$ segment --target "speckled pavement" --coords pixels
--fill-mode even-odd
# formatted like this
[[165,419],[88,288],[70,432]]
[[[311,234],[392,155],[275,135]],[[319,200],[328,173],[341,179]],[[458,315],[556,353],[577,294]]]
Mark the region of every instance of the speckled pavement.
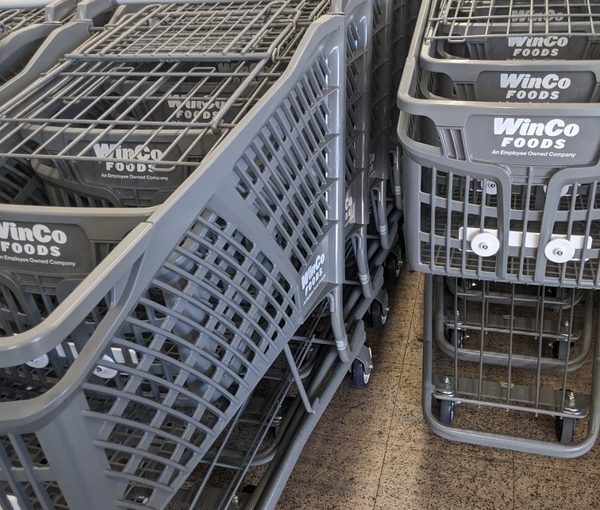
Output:
[[374,353],[376,367],[367,390],[352,389],[348,380],[344,382],[305,448],[279,503],[278,510],[462,510],[529,509],[600,510],[600,446],[581,459],[561,460],[451,443],[430,434],[422,417],[420,405],[422,334],[423,275],[405,270],[390,295],[391,309],[389,320],[383,331],[369,331],[369,341]]

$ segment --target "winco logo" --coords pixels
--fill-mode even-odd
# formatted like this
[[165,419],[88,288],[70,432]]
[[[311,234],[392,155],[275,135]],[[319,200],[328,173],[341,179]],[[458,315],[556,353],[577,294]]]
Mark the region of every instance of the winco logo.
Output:
[[186,100],[185,96],[171,96],[167,101],[169,109],[176,110],[175,115],[177,119],[212,120],[217,112],[223,108],[226,102],[222,100],[209,101],[190,99]]
[[13,222],[5,222],[0,222],[0,251],[4,253],[11,252],[18,255],[22,254],[44,256],[61,257],[61,246],[66,244],[68,240],[67,234],[60,230],[51,228],[42,224],[37,224],[30,227],[19,227]]
[[317,256],[315,260],[306,270],[301,277],[301,283],[305,301],[309,298],[319,283],[324,279],[325,275],[324,266],[326,258],[324,253],[322,253]]
[[511,147],[520,148],[527,147],[532,149],[536,148],[551,149],[564,149],[566,142],[566,138],[572,138],[578,135],[580,131],[579,125],[574,123],[568,124],[563,119],[554,119],[544,122],[532,122],[531,119],[523,118],[494,118],[494,134],[502,137],[501,147]]
[[[109,158],[114,159],[132,160],[137,159],[157,162],[161,160],[164,155],[162,151],[158,149],[152,149],[141,144],[131,148],[120,147],[114,144],[100,143],[96,143],[93,147],[95,155],[99,158],[105,159]],[[107,171],[127,172],[131,173],[136,172],[152,172],[153,165],[150,163],[132,163],[105,161],[105,167]]]
[[564,13],[558,13],[553,9],[549,9],[544,13],[531,13],[531,11],[527,9],[513,9],[510,14],[510,21],[514,23],[527,23],[531,22],[535,23],[552,22],[560,22],[564,20]]
[[508,89],[506,93],[506,99],[547,100],[555,100],[559,99],[561,91],[566,90],[571,86],[572,82],[570,78],[562,77],[556,74],[549,74],[542,76],[533,77],[529,74],[521,73],[500,73],[500,87],[503,89]]
[[553,57],[558,56],[560,49],[566,47],[569,41],[568,36],[549,36],[518,36],[508,37],[508,48],[514,48],[512,57]]

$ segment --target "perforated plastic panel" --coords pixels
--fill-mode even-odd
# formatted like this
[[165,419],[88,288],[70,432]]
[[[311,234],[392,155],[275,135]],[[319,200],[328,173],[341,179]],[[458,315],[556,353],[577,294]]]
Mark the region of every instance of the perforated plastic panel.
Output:
[[[32,400],[15,403],[8,395],[0,406],[18,404],[35,411],[41,421],[28,420],[27,428],[37,434],[51,471],[42,483],[48,493],[57,482],[70,506],[76,507],[80,498],[92,499],[99,510],[119,505],[126,508],[163,507],[188,476],[310,313],[344,280],[335,240],[342,237],[341,209],[343,192],[341,131],[343,96],[343,18],[330,16],[310,27],[291,69],[252,112],[174,195],[146,222],[125,239],[55,313],[74,312],[80,319],[105,306],[105,312],[86,337],[85,320],[74,327],[60,320],[61,333],[47,331],[60,344],[29,364],[3,368],[3,373],[18,373],[20,391],[33,397],[43,392],[48,399],[61,395],[49,415]],[[56,435],[67,429],[80,431],[68,440],[68,466],[58,460]],[[32,482],[28,474],[9,493],[25,505],[30,502],[20,490]],[[12,431],[14,416],[0,412],[10,420],[0,425],[5,431]],[[52,329],[46,320],[37,330]],[[26,378],[38,383],[26,386]]]

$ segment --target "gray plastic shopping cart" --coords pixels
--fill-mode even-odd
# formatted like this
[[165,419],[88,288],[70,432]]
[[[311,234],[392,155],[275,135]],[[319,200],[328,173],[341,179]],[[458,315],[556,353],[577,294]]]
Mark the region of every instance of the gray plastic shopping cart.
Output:
[[[268,38],[263,52],[255,40],[250,53],[236,47],[224,55],[207,44],[182,53],[182,61],[207,59],[205,75],[235,83],[235,91],[258,79],[263,89],[222,102],[211,120],[194,123],[210,109],[206,104],[192,102],[192,119],[176,120],[173,113],[187,109],[206,80],[201,79],[185,91],[193,96],[177,98],[167,119],[157,108],[169,100],[165,95],[151,96],[161,84],[162,49],[175,61],[173,46],[161,45],[156,32],[165,27],[147,11],[185,16],[185,6],[159,5],[125,12],[2,110],[2,156],[28,162],[53,202],[96,186],[91,165],[113,165],[97,172],[153,175],[159,180],[185,166],[189,175],[161,205],[151,209],[128,207],[96,196],[87,203],[63,203],[60,207],[20,206],[21,214],[47,215],[43,223],[16,219],[6,226],[8,250],[31,250],[47,243],[48,253],[38,256],[50,273],[70,265],[59,249],[68,244],[70,234],[55,220],[68,212],[85,223],[100,211],[106,215],[100,225],[114,233],[112,225],[127,229],[121,215],[139,216],[131,231],[89,267],[91,272],[60,297],[48,297],[53,309],[39,322],[5,339],[0,357],[6,393],[2,403],[2,506],[40,503],[50,508],[162,507],[173,497],[238,412],[281,353],[294,368],[291,341],[308,318],[324,305],[331,343],[347,369],[365,341],[360,323],[347,335],[343,316],[344,252],[344,75],[345,19],[341,16],[326,16],[311,24],[277,77],[269,67]],[[294,15],[282,2],[250,2],[274,20],[273,9]],[[121,65],[142,61],[148,64],[131,86],[117,87],[141,70],[126,74]],[[240,54],[246,58],[236,82],[231,66],[217,66],[219,57],[233,62]],[[125,34],[150,28],[155,32],[151,46],[142,38],[126,39]],[[111,63],[111,79],[86,84],[83,74],[104,78],[101,69]],[[54,180],[61,171],[68,191],[58,193]],[[81,250],[96,250],[80,228]],[[207,8],[235,11],[236,5],[207,3]],[[94,2],[80,8],[80,16],[94,12]],[[62,107],[50,101],[49,88],[62,102]],[[9,219],[14,206],[7,204],[1,214]],[[307,406],[315,402],[297,385]],[[101,106],[96,91],[107,83]],[[216,45],[239,43],[220,37]],[[45,100],[23,102],[38,95]],[[199,131],[207,133],[205,148]],[[26,124],[21,117],[29,105]],[[126,46],[110,52],[124,40]]]
[[[429,426],[441,436],[458,441],[564,457],[581,456],[593,446],[598,433],[599,402],[594,289],[598,288],[596,178],[598,170],[596,112],[589,61],[596,58],[595,31],[600,24],[600,13],[586,2],[564,1],[542,4],[508,0],[504,2],[433,0],[422,5],[399,91],[400,120],[397,128],[403,150],[402,183],[404,194],[405,230],[408,262],[416,269],[441,276],[426,276],[423,408]],[[542,426],[536,436],[518,429],[516,417],[535,417]],[[460,408],[484,419],[485,426],[477,428],[460,421]],[[555,428],[555,438],[541,432]]]

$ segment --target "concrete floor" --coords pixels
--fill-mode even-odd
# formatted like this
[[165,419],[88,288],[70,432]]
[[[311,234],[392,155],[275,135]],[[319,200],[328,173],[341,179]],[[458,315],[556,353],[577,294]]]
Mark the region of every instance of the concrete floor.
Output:
[[537,509],[600,509],[600,446],[581,459],[559,460],[452,443],[431,435],[423,421],[420,404],[421,383],[423,275],[405,271],[391,294],[391,310],[388,323],[383,331],[369,331],[369,340],[375,356],[375,369],[369,387],[364,390],[351,389],[348,379],[344,382],[305,448],[278,506],[278,510],[331,510],[335,509],[372,510]]

